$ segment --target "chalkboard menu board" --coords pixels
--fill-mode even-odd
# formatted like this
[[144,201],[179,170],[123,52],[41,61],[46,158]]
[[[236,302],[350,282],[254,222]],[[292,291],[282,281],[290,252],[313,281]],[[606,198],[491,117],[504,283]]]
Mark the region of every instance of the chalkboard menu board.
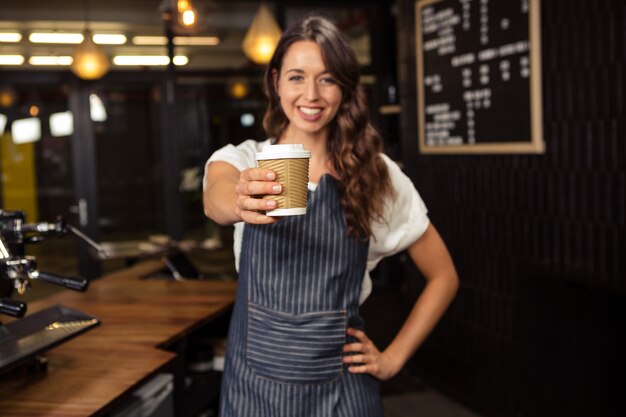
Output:
[[421,153],[543,153],[540,45],[539,0],[417,0],[416,7],[417,82],[418,92],[419,144]]

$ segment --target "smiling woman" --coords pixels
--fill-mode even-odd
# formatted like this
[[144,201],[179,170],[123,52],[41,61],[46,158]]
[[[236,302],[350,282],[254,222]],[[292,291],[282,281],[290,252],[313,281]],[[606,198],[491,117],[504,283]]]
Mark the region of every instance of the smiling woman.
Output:
[[[370,221],[382,217],[384,196],[392,195],[386,165],[378,156],[382,149],[382,140],[370,121],[363,87],[359,85],[360,67],[354,51],[350,46],[347,38],[342,34],[327,20],[311,20],[309,26],[303,24],[298,31],[286,32],[278,46],[266,72],[265,81],[269,102],[263,125],[271,137],[276,137],[279,143],[301,143],[313,151],[310,166],[310,181],[317,182],[326,172],[338,179],[342,185],[340,193],[341,204],[346,214],[348,232],[351,236],[364,238],[371,234]],[[372,193],[382,198],[371,199]]]
[[282,110],[289,121],[289,125],[279,140],[280,143],[303,143],[307,136],[326,135],[325,128],[335,116],[340,104],[342,95],[340,87],[325,66],[320,47],[314,42],[298,42],[293,45],[285,56],[282,67],[279,74],[277,70],[272,71]]
[[[379,382],[396,375],[438,321],[454,295],[458,284],[455,269],[443,242],[427,217],[426,208],[411,182],[390,159],[382,154],[381,138],[371,124],[359,76],[357,57],[335,25],[325,18],[309,16],[290,26],[285,32],[265,73],[265,90],[270,101],[263,124],[271,138],[261,143],[249,139],[236,147],[230,144],[214,153],[207,163],[204,196],[205,214],[221,224],[235,224],[235,255],[239,270],[238,295],[231,322],[219,411],[222,417],[349,417],[382,417]],[[372,290],[369,272],[381,259],[405,249],[429,282],[399,333],[388,347],[381,351],[366,334],[359,307]],[[311,153],[306,214],[278,219],[266,211],[276,207],[275,201],[257,196],[284,193],[279,173],[255,165],[255,156],[265,144],[299,143]]]

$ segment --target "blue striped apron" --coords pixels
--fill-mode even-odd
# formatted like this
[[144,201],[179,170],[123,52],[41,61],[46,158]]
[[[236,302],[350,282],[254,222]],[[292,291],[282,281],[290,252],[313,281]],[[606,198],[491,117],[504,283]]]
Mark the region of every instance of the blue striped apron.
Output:
[[221,390],[220,417],[382,417],[382,410],[379,393],[379,381],[370,375],[349,373],[341,360],[343,346],[347,341],[346,326],[362,328],[358,302],[368,254],[368,242],[347,237],[345,220],[338,193],[336,179],[324,174],[315,192],[310,193],[306,215],[287,217],[272,225],[246,225],[244,229],[237,296],[229,331],[226,361]]

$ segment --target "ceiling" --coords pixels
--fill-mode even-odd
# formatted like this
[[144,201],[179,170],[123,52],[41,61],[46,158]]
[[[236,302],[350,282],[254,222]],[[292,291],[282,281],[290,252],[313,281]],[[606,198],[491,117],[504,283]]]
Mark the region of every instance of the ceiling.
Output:
[[[127,43],[120,45],[102,45],[107,55],[166,55],[166,46],[138,46],[131,43],[132,36],[143,35],[164,36],[164,25],[161,16],[163,10],[167,9],[174,0],[0,0],[0,31],[20,31],[23,39],[17,43],[0,43],[0,55],[18,54],[27,57],[34,55],[71,55],[75,45],[50,44],[34,44],[28,41],[28,34],[35,30],[45,31],[74,32],[84,30],[87,20],[94,33],[121,33],[127,36]],[[199,13],[197,28],[185,34],[196,36],[217,36],[221,40],[217,46],[176,46],[175,55],[186,55],[190,61],[183,69],[238,69],[251,65],[241,50],[242,41],[259,5],[257,1],[192,0],[193,5]],[[349,33],[360,60],[363,64],[369,64],[369,40],[367,20],[362,17],[367,15],[367,8],[350,6],[340,2],[316,2],[312,4],[324,4],[323,8],[303,6],[301,1],[268,3],[275,12],[279,9],[287,22],[291,21],[314,10],[330,15]],[[51,69],[47,67],[36,67],[25,64],[11,69],[30,70]]]

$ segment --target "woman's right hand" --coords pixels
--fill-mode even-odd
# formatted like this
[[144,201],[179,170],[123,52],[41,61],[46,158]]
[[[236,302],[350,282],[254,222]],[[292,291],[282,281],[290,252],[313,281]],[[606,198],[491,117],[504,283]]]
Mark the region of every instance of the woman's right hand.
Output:
[[240,175],[239,180],[235,187],[235,192],[237,196],[236,209],[237,214],[244,222],[252,224],[269,224],[277,222],[278,218],[266,216],[258,211],[267,211],[277,208],[277,204],[275,200],[271,199],[264,199],[260,196],[269,195],[276,195],[282,193],[282,185],[274,181],[277,175],[272,171],[268,169],[258,168],[249,168],[242,171]]

